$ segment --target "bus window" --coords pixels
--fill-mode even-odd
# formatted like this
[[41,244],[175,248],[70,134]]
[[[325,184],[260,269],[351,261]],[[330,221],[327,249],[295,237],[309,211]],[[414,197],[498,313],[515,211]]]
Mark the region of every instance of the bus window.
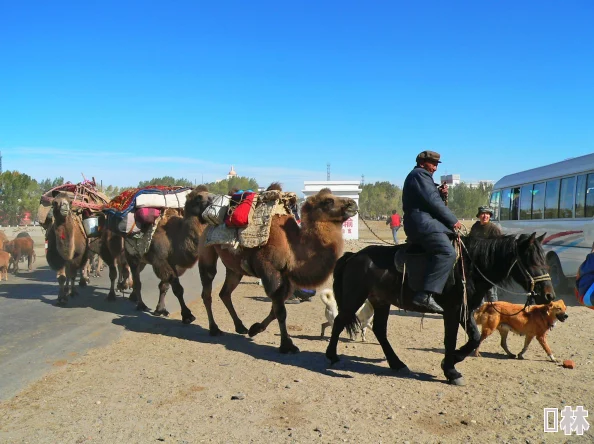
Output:
[[490,205],[489,203],[490,208],[494,211],[493,220],[499,220],[499,206],[501,195],[501,190],[497,190],[492,192],[490,199]]
[[510,216],[511,192],[512,190],[510,188],[502,190],[500,209],[500,220],[510,220]]
[[559,204],[559,218],[572,218],[573,216],[574,191],[575,185],[575,177],[569,177],[561,179],[560,195]]
[[511,198],[511,206],[510,219],[513,220],[518,220],[519,218],[519,206],[520,198],[520,188],[518,187],[519,188],[514,188],[512,189]]
[[541,183],[534,184],[532,192],[533,197],[532,204],[532,219],[543,219],[544,209],[545,186],[545,182]]
[[586,193],[587,175],[578,175],[577,178],[576,192],[575,201],[575,217],[580,218],[585,217],[585,209]]
[[547,181],[546,183],[545,204],[544,219],[553,219],[558,218],[559,210],[559,202],[560,180],[556,179],[557,180]]
[[526,185],[521,187],[520,200],[520,220],[527,220],[531,219],[532,199],[533,185]]
[[586,193],[586,200],[585,217],[594,217],[594,174],[588,174]]

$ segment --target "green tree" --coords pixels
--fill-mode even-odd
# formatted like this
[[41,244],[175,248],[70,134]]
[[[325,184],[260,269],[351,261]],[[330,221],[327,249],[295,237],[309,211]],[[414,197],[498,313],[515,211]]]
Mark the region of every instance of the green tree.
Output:
[[194,187],[193,182],[189,180],[184,178],[176,179],[171,176],[166,176],[159,178],[154,178],[148,181],[140,181],[138,185],[139,189],[140,188],[153,185],[176,186]]
[[62,177],[58,177],[53,179],[47,178],[38,183],[39,193],[40,195],[43,194],[51,189],[64,184],[64,178]]
[[365,218],[374,218],[390,215],[393,209],[402,214],[402,192],[401,188],[386,181],[380,182],[379,181],[373,184],[365,184],[362,188],[359,198],[359,208],[361,215]]
[[488,204],[489,196],[493,189],[493,185],[480,183],[478,187],[472,187],[463,182],[453,187],[449,187],[449,193],[448,204],[453,213],[460,219],[469,219],[475,217],[479,206],[483,206]]
[[254,179],[245,177],[237,176],[229,179],[222,180],[217,182],[208,183],[204,184],[208,187],[209,192],[216,194],[226,194],[230,191],[234,189],[238,189],[246,190],[250,189],[254,191],[258,191],[258,182]]
[[18,171],[6,171],[0,175],[0,215],[3,224],[17,225],[23,217],[26,212],[31,212],[33,217],[39,203],[39,186],[37,182],[28,175],[19,173]]

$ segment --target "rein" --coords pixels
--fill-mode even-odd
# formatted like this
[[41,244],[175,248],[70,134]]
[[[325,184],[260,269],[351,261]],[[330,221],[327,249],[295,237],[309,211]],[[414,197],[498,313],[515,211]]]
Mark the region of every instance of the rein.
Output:
[[[525,310],[530,305],[535,294],[534,292],[535,284],[539,282],[550,280],[550,276],[548,273],[534,277],[529,272],[519,259],[518,253],[516,249],[516,258],[510,267],[506,276],[508,278],[513,268],[517,265],[523,275],[529,279],[530,283],[530,291],[525,293],[511,291],[507,289],[504,289],[487,278],[482,271],[478,268],[476,264],[471,261],[472,265],[485,281],[489,283],[494,287],[505,291],[511,294],[523,296],[527,296],[526,302],[523,308],[516,313],[507,316],[515,316]],[[467,248],[463,242],[459,234],[458,235],[458,241],[466,253],[470,256]],[[495,311],[501,314],[504,314],[495,307],[493,301],[488,302]],[[465,295],[466,293],[466,282],[463,280]]]
[[[359,218],[374,236],[380,241],[389,245],[394,245],[393,243],[385,241],[376,234],[366,222],[364,218],[361,216]],[[360,214],[358,211],[357,213],[360,215]]]

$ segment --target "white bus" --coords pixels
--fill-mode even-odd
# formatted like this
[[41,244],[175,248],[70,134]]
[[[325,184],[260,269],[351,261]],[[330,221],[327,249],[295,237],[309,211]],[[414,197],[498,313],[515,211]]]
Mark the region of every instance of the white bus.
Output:
[[540,235],[547,232],[543,242],[554,286],[560,290],[564,289],[567,282],[566,277],[574,277],[580,265],[591,250],[594,240],[594,153],[506,176],[496,183],[490,198],[490,205],[494,211],[493,220],[499,223],[505,234],[533,233]]

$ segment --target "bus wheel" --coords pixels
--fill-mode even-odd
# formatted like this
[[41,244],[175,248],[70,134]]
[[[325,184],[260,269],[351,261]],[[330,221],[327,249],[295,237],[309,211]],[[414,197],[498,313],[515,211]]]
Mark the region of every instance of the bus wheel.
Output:
[[551,277],[551,281],[556,293],[561,293],[567,289],[567,280],[564,274],[559,260],[556,254],[550,254],[547,258],[547,263],[549,267],[549,274]]

